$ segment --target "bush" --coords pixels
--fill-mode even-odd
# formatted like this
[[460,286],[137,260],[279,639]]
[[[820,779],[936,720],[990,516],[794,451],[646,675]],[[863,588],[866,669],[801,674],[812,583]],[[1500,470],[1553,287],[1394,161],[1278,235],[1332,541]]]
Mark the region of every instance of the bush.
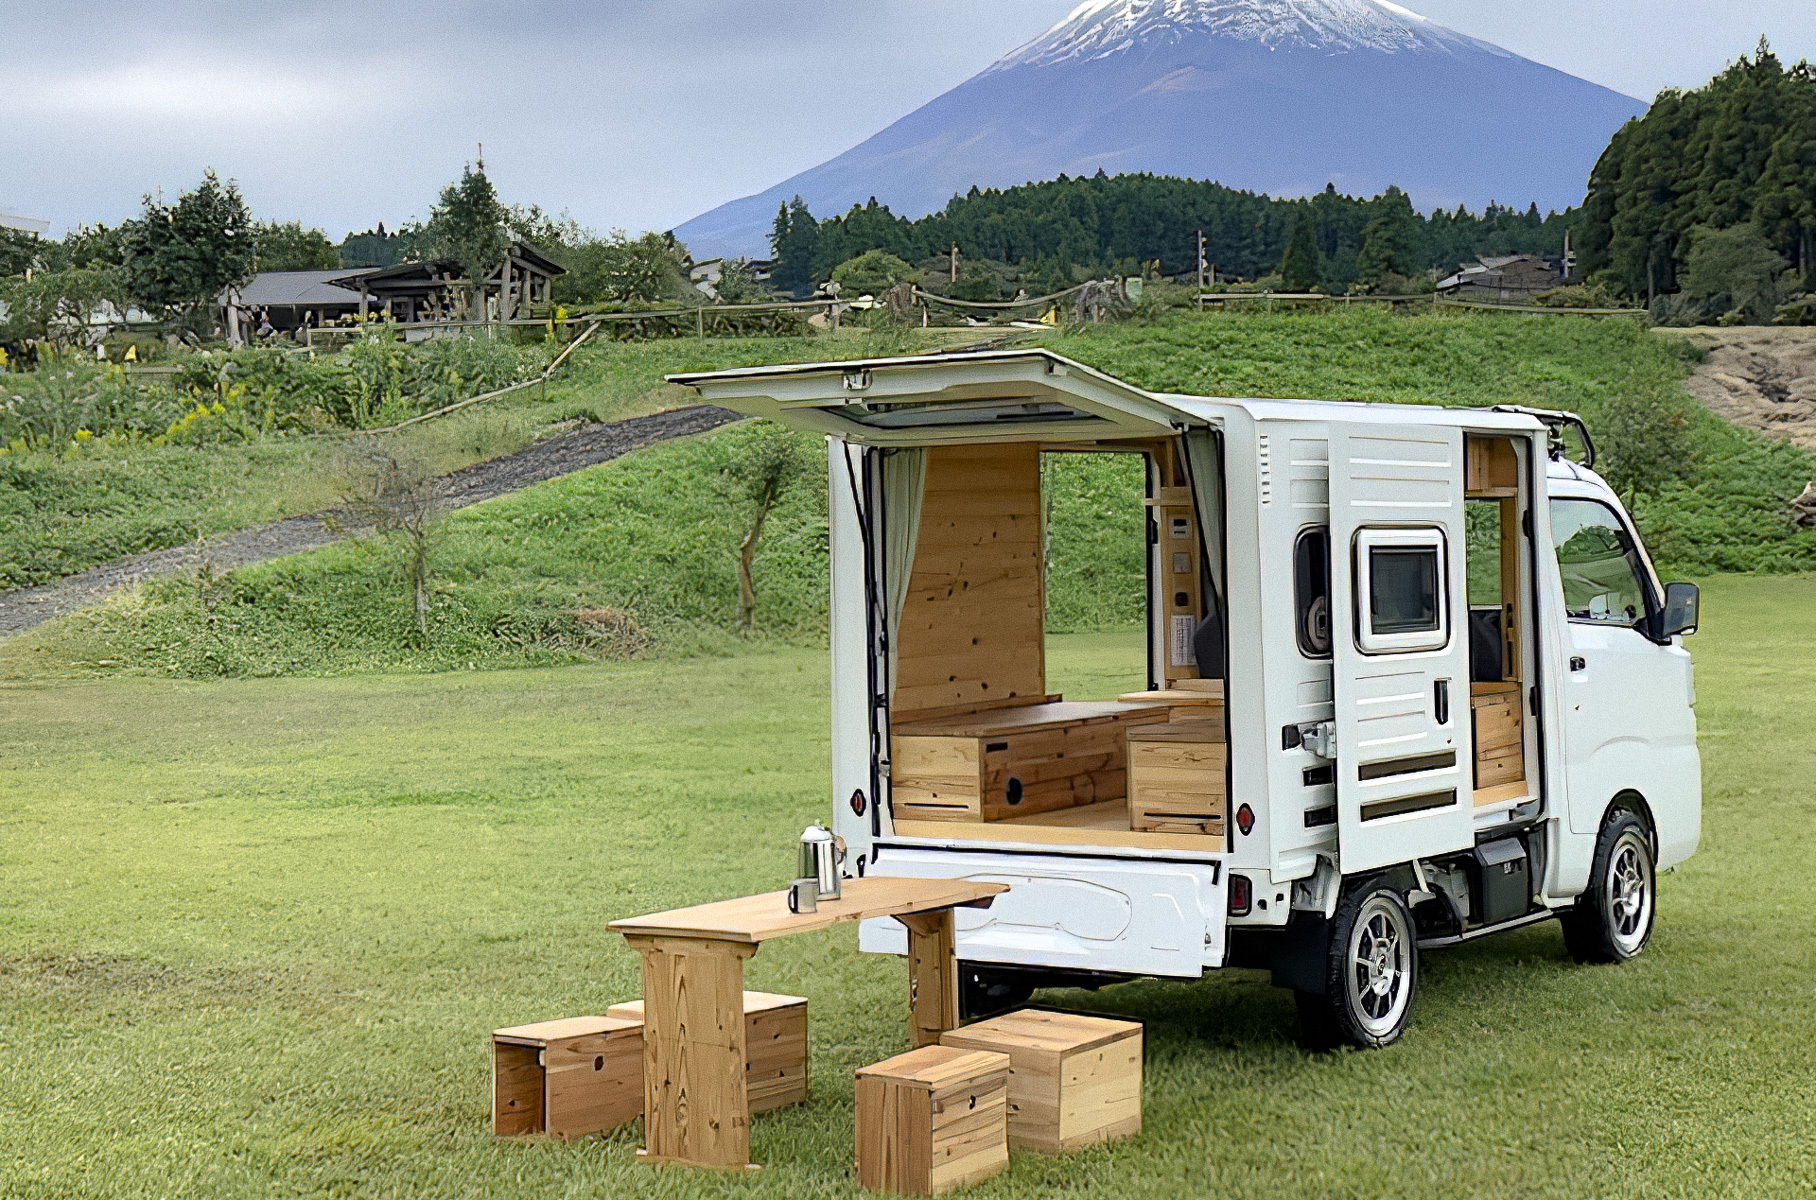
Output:
[[882,250],[872,250],[838,265],[832,272],[832,278],[839,284],[843,298],[854,298],[860,295],[879,296],[898,283],[915,281],[919,275],[910,264],[894,255]]

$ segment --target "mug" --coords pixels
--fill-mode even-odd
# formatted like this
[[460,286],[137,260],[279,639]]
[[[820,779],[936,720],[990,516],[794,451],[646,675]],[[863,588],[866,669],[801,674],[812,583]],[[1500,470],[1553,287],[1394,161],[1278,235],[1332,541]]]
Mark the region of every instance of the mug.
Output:
[[816,912],[819,892],[817,878],[801,878],[793,881],[787,890],[787,903],[790,912],[796,914]]

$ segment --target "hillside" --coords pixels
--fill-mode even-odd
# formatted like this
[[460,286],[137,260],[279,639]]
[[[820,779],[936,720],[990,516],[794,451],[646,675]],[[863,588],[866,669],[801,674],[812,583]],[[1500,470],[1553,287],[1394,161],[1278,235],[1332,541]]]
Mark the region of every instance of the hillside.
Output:
[[[378,542],[344,545],[248,569],[211,583],[188,577],[151,585],[126,599],[2,645],[0,672],[10,676],[124,670],[183,676],[419,670],[570,662],[645,653],[717,653],[749,643],[736,633],[736,546],[744,525],[720,480],[755,431],[743,425],[656,448],[454,514],[434,555],[430,644],[418,645],[401,584],[401,548]],[[1732,427],[1691,402],[1682,385],[1696,352],[1623,321],[1339,313],[1316,315],[1180,315],[1152,325],[1110,326],[1051,339],[1052,348],[1149,388],[1201,393],[1481,405],[1515,402],[1583,411],[1662,569],[1678,575],[1816,570],[1816,530],[1794,529],[1783,506],[1816,472],[1816,454]],[[1132,538],[1102,537],[1120,481],[1113,469],[1064,471],[1050,520],[1053,544],[1070,565],[1053,579],[1049,618],[1057,630],[1112,628],[1133,618],[1141,564]],[[770,518],[756,562],[759,640],[818,640],[824,631],[826,572],[823,486],[811,472]],[[820,454],[816,439],[801,438],[804,459]]]
[[911,218],[936,210],[972,187],[1007,187],[1058,176],[1140,172],[1214,180],[1231,187],[1286,196],[1309,195],[1332,183],[1345,194],[1371,195],[1397,184],[1423,209],[1508,203],[1563,209],[1580,202],[1592,166],[1613,133],[1646,104],[1452,31],[1385,0],[1088,0],[1055,28],[830,161],[688,221],[674,232],[696,255],[764,255],[778,206],[798,195],[817,213],[839,213],[872,197]]

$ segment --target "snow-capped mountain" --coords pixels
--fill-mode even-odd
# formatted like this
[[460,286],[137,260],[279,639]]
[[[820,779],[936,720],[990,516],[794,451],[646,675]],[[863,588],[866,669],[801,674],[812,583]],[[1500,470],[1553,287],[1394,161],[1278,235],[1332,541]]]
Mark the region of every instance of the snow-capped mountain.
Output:
[[1422,207],[1536,203],[1547,210],[1581,202],[1588,173],[1615,129],[1647,107],[1641,102],[1448,29],[1389,0],[1087,0],[1052,29],[845,153],[761,193],[721,206],[675,230],[697,257],[721,254],[763,255],[778,204],[799,193],[817,216],[831,216],[873,196],[903,216],[923,216],[972,186],[1004,187],[1065,174],[1141,172],[1216,180],[1229,186],[1291,196],[1318,191],[1331,181],[1343,192],[1367,195],[1398,184]]
[[1382,0],[1087,0],[1043,36],[1004,57],[989,70],[1090,60],[1142,46],[1173,44],[1194,34],[1208,34],[1261,44],[1271,49],[1309,50],[1331,54],[1368,49],[1384,52],[1453,49],[1470,46],[1503,55],[1508,52],[1452,31],[1408,9]]

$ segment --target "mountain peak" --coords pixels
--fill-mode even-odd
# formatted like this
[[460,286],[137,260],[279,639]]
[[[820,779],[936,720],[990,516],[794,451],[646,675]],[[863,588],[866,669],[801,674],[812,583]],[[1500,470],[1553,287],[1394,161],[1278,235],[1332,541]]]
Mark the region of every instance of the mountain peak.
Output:
[[1269,49],[1334,54],[1366,50],[1388,53],[1431,51],[1449,52],[1465,46],[1506,56],[1506,51],[1457,33],[1389,0],[1086,0],[1045,34],[999,60],[990,70],[1090,61],[1134,50],[1173,45],[1195,35],[1209,35],[1258,44]]

